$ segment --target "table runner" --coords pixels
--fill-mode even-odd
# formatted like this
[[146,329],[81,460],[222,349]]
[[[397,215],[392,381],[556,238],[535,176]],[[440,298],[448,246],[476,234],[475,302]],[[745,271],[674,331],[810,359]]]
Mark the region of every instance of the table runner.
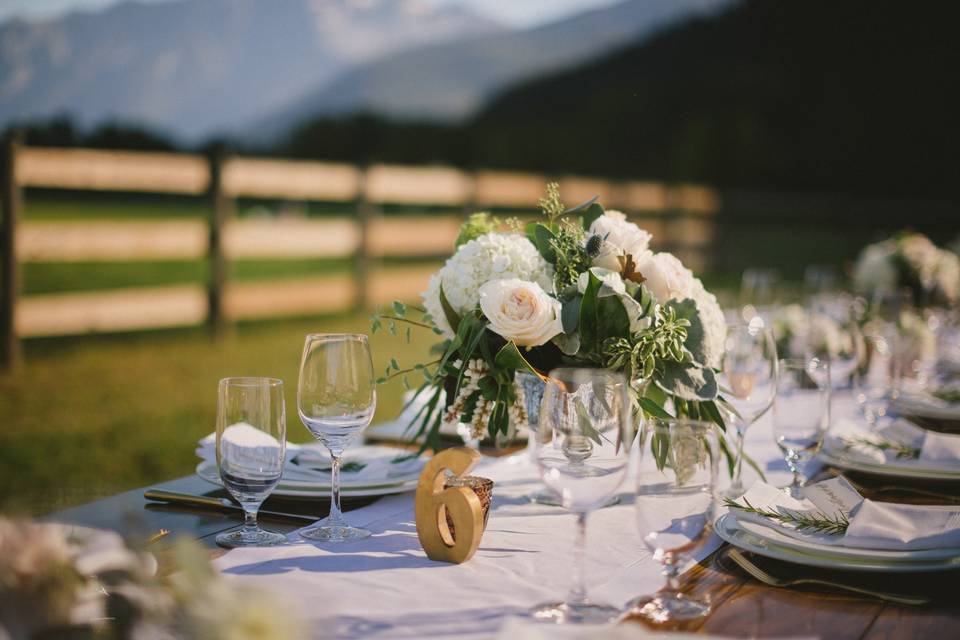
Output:
[[[216,565],[227,575],[280,596],[300,613],[316,638],[492,638],[511,617],[522,616],[535,604],[562,599],[573,577],[574,516],[559,508],[532,504],[524,497],[537,486],[537,471],[522,452],[511,457],[484,460],[473,473],[495,479],[496,487],[488,525],[475,557],[462,566],[427,560],[416,536],[412,494],[392,496],[347,514],[349,522],[371,529],[374,535],[364,540],[322,547],[300,541],[295,532],[289,535],[290,544],[282,547],[234,550],[217,559]],[[655,562],[639,540],[632,503],[632,481],[621,487],[620,504],[591,513],[588,526],[587,576],[590,594],[595,600],[621,606],[634,597],[654,592],[663,584],[659,563]],[[747,431],[746,449],[762,468],[771,484],[785,485],[791,477],[773,440],[769,413]],[[834,399],[834,417],[854,414],[856,405],[847,394]],[[704,558],[721,544],[715,534],[695,555],[695,561]],[[745,465],[744,478],[747,487],[758,477]],[[727,483],[726,470],[721,470],[722,485]]]

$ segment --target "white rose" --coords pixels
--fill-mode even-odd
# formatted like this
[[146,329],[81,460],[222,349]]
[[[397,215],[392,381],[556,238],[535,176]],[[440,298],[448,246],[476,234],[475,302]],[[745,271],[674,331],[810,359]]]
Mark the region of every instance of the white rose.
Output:
[[672,254],[665,252],[654,254],[647,254],[638,259],[636,269],[645,279],[644,285],[654,296],[661,305],[672,299],[681,299],[691,297],[695,279],[692,272],[688,269]]
[[547,294],[539,284],[513,278],[490,281],[481,286],[479,292],[479,301],[480,307],[490,324],[489,328],[507,340],[511,340],[519,346],[533,347],[542,345],[563,331],[561,316],[561,303]]
[[[624,213],[613,210],[608,210],[591,223],[588,235],[598,235],[605,240],[604,244],[608,243],[617,249],[623,254],[630,254],[636,258],[648,251],[650,241],[652,237],[647,231],[641,229],[636,225],[627,221]],[[594,266],[603,266],[607,268],[620,269],[616,264],[612,267],[595,263]]]
[[454,333],[447,320],[440,301],[441,286],[449,305],[461,316],[474,310],[479,300],[479,288],[485,283],[494,279],[521,278],[538,283],[548,291],[553,285],[553,268],[545,261],[531,242],[524,236],[516,234],[488,233],[461,245],[440,270],[430,277],[428,289],[422,295],[425,307],[432,317],[434,322],[446,337],[453,337]]

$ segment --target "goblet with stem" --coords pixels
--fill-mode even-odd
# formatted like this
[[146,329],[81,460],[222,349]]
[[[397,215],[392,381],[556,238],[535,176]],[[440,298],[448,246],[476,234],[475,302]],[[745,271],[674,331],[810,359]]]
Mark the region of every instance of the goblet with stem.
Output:
[[818,453],[830,421],[831,381],[831,367],[829,363],[814,359],[786,359],[779,362],[779,377],[773,411],[773,435],[792,474],[792,482],[782,489],[795,499],[803,499],[802,485],[804,481],[799,465],[811,459]]
[[639,532],[645,546],[662,565],[666,583],[655,595],[638,597],[629,603],[625,618],[638,617],[657,624],[701,618],[710,611],[710,604],[683,594],[677,583],[677,577],[688,556],[709,537],[715,515],[719,441],[717,427],[710,423],[680,418],[664,419],[651,418],[644,425],[639,442],[640,462],[638,471],[635,510]]
[[[829,363],[830,381],[834,388],[851,388],[854,374],[861,366],[865,359],[866,345],[860,325],[860,320],[864,312],[865,302],[846,294],[822,294],[811,297],[808,306],[807,333],[804,337],[805,355],[809,360],[815,358],[822,362]],[[814,375],[822,375],[823,369],[810,372]]]
[[747,324],[728,325],[724,347],[723,368],[719,380],[722,394],[735,413],[733,417],[737,435],[735,475],[725,495],[738,498],[743,493],[742,472],[744,441],[747,428],[766,413],[772,405],[777,385],[778,371],[778,362],[775,343],[772,332],[762,321],[757,319]]
[[371,422],[376,406],[376,393],[372,362],[367,336],[360,334],[311,334],[306,337],[300,367],[297,400],[299,417],[308,430],[329,450],[331,458],[331,504],[329,516],[299,533],[303,538],[327,542],[342,542],[370,536],[370,531],[349,525],[343,517],[340,506],[340,472],[343,451]]
[[216,431],[216,454],[219,473],[224,486],[243,508],[246,521],[242,529],[218,535],[215,542],[224,547],[261,546],[275,545],[286,540],[283,535],[261,529],[257,521],[258,510],[280,480],[284,463],[286,438],[286,420],[282,380],[259,377],[230,377],[219,380]]
[[540,409],[536,456],[537,465],[544,483],[561,505],[576,516],[576,530],[574,551],[575,579],[564,601],[541,604],[531,612],[535,619],[559,624],[608,622],[620,614],[616,607],[592,602],[588,597],[585,582],[586,521],[590,512],[604,505],[622,484],[628,469],[628,458],[633,443],[635,419],[628,396],[629,388],[624,376],[606,370],[594,369],[561,368],[550,372]]

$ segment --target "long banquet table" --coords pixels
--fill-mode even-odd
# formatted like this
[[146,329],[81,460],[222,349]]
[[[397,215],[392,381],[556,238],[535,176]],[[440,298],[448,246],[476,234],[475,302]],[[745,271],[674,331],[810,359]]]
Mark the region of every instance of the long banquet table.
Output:
[[[215,564],[232,579],[278,593],[299,612],[317,638],[495,638],[509,620],[512,634],[526,610],[537,603],[562,597],[572,576],[573,517],[557,508],[531,504],[524,497],[535,485],[536,470],[520,455],[486,459],[475,472],[497,481],[489,522],[478,552],[470,562],[455,566],[428,560],[419,545],[413,522],[413,498],[407,494],[349,504],[348,520],[375,532],[369,539],[338,545],[319,546],[299,541],[294,533],[300,525],[280,520],[264,520],[266,527],[291,533],[289,545],[270,549],[244,549],[218,554]],[[831,589],[772,589],[748,577],[726,558],[726,546],[715,536],[698,553],[682,580],[690,593],[709,597],[714,608],[706,620],[682,628],[688,631],[738,637],[810,637],[837,638],[960,637],[960,571],[918,575],[865,575],[833,574],[826,576],[883,590],[933,595],[934,603],[920,607],[904,607]],[[620,504],[592,513],[588,529],[588,581],[592,597],[620,606],[633,597],[655,591],[662,583],[658,566],[639,542],[628,485],[622,489]],[[144,534],[161,529],[196,538],[211,546],[214,535],[238,525],[237,519],[225,514],[146,502],[140,489],[50,515],[51,520]],[[772,438],[769,418],[762,419],[748,431],[746,450],[762,465],[770,483],[784,483],[790,478]],[[222,492],[194,475],[157,485],[166,490],[222,496]],[[326,512],[326,503],[284,500],[274,497],[263,508],[318,516]],[[758,557],[757,561],[778,575],[808,575],[811,571]],[[854,409],[848,397],[834,401],[834,415],[850,414]],[[747,468],[744,476],[748,486],[756,476]],[[810,472],[830,473],[813,465]],[[643,626],[629,625],[640,634]]]

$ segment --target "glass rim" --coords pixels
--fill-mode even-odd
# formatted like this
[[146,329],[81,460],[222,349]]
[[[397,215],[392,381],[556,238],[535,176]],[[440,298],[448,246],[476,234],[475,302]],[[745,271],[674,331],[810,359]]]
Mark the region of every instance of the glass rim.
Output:
[[271,387],[283,386],[283,380],[279,378],[258,376],[229,376],[220,379],[218,385],[224,387],[224,386],[243,387],[258,387],[262,386]]
[[352,333],[348,332],[330,333],[313,332],[305,335],[305,342],[318,341],[331,341],[337,339],[352,339],[366,342],[369,339],[367,334],[361,333]]

